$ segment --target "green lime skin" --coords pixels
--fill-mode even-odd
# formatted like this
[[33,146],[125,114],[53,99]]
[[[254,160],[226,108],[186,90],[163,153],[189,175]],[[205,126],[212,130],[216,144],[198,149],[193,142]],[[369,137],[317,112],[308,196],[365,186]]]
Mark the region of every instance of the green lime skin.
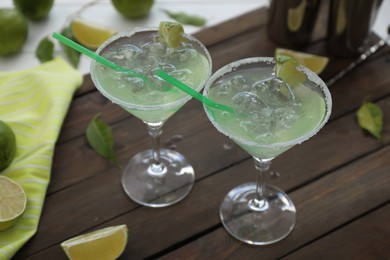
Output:
[[14,54],[20,51],[24,44],[27,38],[28,32],[28,26],[26,18],[16,9],[2,8],[0,10],[0,55],[4,56]]
[[1,171],[9,166],[13,160],[15,156],[16,150],[16,139],[13,130],[4,122],[0,120],[0,171]]
[[154,0],[111,0],[112,3],[117,11],[123,15],[128,18],[135,19],[140,18],[146,15],[154,4]]
[[40,20],[46,17],[49,13],[53,5],[54,1],[55,0],[13,0],[13,1],[15,5],[24,15],[32,20]]

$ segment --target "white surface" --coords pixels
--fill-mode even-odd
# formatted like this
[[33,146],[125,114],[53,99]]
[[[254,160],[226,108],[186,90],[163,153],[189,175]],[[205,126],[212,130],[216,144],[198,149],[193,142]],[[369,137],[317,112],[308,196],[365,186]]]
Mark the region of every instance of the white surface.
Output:
[[[206,27],[212,26],[254,9],[268,4],[269,0],[156,0],[148,16],[139,20],[129,20],[120,15],[114,8],[110,0],[102,0],[90,7],[82,13],[82,17],[99,24],[113,28],[118,31],[131,29],[137,27],[156,27],[163,20],[170,20],[161,9],[166,9],[172,11],[183,11],[191,14],[203,16],[207,19]],[[35,22],[29,21],[29,31],[28,38],[21,53],[15,55],[10,57],[0,57],[0,71],[7,71],[25,69],[35,66],[39,64],[34,52],[40,40],[45,36],[50,34],[55,31],[59,32],[65,24],[69,15],[79,10],[82,5],[90,2],[85,0],[56,0],[48,18],[39,22]],[[387,28],[390,24],[390,0],[384,0],[383,2],[373,29],[377,34],[383,38],[387,37]],[[79,68],[81,72],[85,74],[89,72],[89,66],[90,60],[86,57],[82,56]],[[192,33],[202,29],[203,27],[185,26],[185,32]],[[0,0],[0,8],[13,6],[12,0]],[[56,55],[64,55],[56,42]]]
[[[113,28],[118,31],[127,30],[137,27],[157,27],[162,20],[172,20],[160,9],[166,9],[170,11],[183,11],[190,14],[204,16],[207,20],[206,27],[214,25],[264,5],[268,3],[268,0],[156,0],[148,16],[138,20],[129,20],[120,15],[114,8],[110,0],[102,0],[90,7],[82,13],[81,17],[96,23]],[[55,31],[59,32],[66,23],[69,15],[79,10],[82,5],[89,2],[85,0],[56,0],[48,18],[39,22],[33,22],[29,21],[29,32],[27,40],[21,53],[15,55],[10,57],[0,57],[0,70],[4,71],[24,69],[38,65],[39,61],[35,56],[35,49],[41,39]],[[78,69],[83,73],[88,73],[90,60],[83,55]],[[185,26],[186,33],[193,33],[203,28],[201,27],[189,26]],[[0,7],[13,7],[12,0],[1,0]],[[56,54],[64,56],[57,42],[56,45]]]

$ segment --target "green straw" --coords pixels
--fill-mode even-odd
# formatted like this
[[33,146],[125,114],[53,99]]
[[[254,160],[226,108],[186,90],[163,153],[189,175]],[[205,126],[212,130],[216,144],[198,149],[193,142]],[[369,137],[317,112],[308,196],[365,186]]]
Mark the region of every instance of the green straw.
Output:
[[114,63],[95,53],[64,36],[55,32],[52,35],[52,37],[58,40],[62,43],[81,53],[82,53],[100,63],[108,67],[119,71],[126,72],[128,75],[138,77],[144,79],[146,78],[142,75],[135,72],[122,67]]
[[[58,40],[62,43],[83,54],[108,67],[118,71],[126,72],[128,75],[138,77],[148,81],[148,79],[143,75],[139,74],[135,72],[122,67],[112,62],[82,46],[62,35],[54,32],[52,35],[52,37]],[[156,70],[156,75],[163,79],[172,85],[176,87],[190,95],[199,101],[210,107],[229,112],[235,112],[231,107],[221,104],[215,102],[201,94],[165,72],[159,69]]]
[[228,112],[234,112],[234,110],[230,107],[213,101],[200,93],[189,87],[182,82],[171,76],[160,69],[156,69],[156,75],[163,79],[172,85],[176,87],[190,95],[199,101],[210,107],[218,109],[227,111]]

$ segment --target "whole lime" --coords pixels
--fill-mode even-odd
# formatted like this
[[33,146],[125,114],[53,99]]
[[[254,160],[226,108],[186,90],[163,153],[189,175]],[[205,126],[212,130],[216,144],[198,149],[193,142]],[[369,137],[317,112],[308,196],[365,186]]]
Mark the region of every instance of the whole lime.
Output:
[[35,1],[29,0],[13,0],[13,1],[15,5],[24,15],[33,20],[38,20],[42,19],[48,15],[53,5],[54,1],[55,0],[33,0]]
[[116,10],[126,17],[131,18],[140,18],[146,15],[149,11],[153,5],[154,1],[155,0],[111,0]]
[[8,55],[16,53],[22,48],[26,40],[28,32],[28,25],[26,20],[24,16],[16,9],[1,8],[0,11],[0,55]]
[[4,122],[0,120],[0,171],[4,169],[10,165],[15,155],[16,149],[16,139],[13,130]]

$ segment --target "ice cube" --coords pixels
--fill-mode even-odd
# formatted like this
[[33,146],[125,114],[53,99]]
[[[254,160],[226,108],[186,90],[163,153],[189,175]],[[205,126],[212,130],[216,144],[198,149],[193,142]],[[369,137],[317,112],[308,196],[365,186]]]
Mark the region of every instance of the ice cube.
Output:
[[197,54],[197,52],[193,49],[186,49],[188,48],[184,49],[175,50],[173,54],[172,54],[174,58],[179,60],[181,62],[187,62],[193,60]]
[[287,129],[291,128],[296,120],[300,118],[299,117],[296,112],[294,108],[289,106],[286,106],[275,109],[274,112],[275,124],[276,124],[278,128],[282,128]]
[[212,91],[217,93],[215,94],[220,97],[223,97],[229,95],[229,88],[228,84],[227,84],[222,81],[217,81],[219,82],[214,83],[212,87],[214,90]]
[[163,44],[160,42],[154,42],[150,43],[147,43],[142,46],[142,48],[146,53],[147,51],[148,56],[152,55],[162,57],[166,56],[167,51],[167,47]]
[[126,77],[125,80],[127,81],[127,85],[128,85],[130,90],[133,92],[137,92],[141,90],[145,85],[145,81],[140,78],[136,77]]
[[174,65],[167,63],[160,62],[158,65],[159,68],[164,71],[164,72],[169,73],[177,69],[176,68]]
[[183,81],[188,81],[192,73],[190,70],[186,69],[181,69],[179,70],[174,70],[168,73],[170,75],[180,81],[185,82]]
[[118,49],[118,54],[117,56],[118,58],[122,56],[123,57],[124,57],[128,60],[133,59],[138,56],[138,55],[142,53],[142,49],[134,45],[130,44],[126,44],[122,46]]
[[256,90],[259,97],[263,102],[269,106],[274,107],[279,107],[283,105],[291,104],[294,102],[295,98],[294,94],[290,87],[286,82],[279,78],[274,77],[261,81],[255,82],[252,87]]
[[153,74],[150,78],[151,78],[151,87],[150,85],[151,90],[166,91],[171,89],[169,83],[164,80],[156,75]]
[[240,75],[239,75],[232,77],[230,80],[230,85],[234,88],[241,91],[249,91],[249,87],[247,83],[247,81],[245,77]]
[[260,120],[264,121],[268,121],[271,114],[272,114],[273,110],[268,106],[255,94],[251,92],[240,92],[233,97],[233,101],[232,105],[234,110],[242,117],[248,117],[256,121]]

